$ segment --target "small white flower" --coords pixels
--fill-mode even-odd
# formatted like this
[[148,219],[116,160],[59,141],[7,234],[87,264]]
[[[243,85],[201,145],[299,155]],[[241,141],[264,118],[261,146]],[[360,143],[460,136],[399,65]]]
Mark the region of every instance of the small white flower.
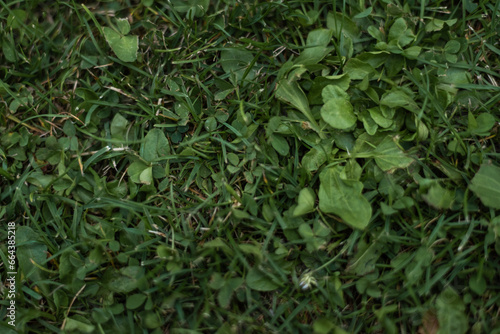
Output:
[[313,272],[307,271],[302,275],[302,276],[299,284],[302,289],[305,290],[309,289],[311,286],[316,285],[317,285],[317,281],[315,277],[313,276]]

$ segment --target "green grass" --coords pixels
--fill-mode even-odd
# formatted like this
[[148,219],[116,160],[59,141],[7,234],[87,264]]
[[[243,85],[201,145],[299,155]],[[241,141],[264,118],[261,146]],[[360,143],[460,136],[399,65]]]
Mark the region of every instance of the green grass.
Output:
[[500,223],[499,60],[500,4],[494,1],[286,1],[111,1],[81,4],[73,1],[0,1],[0,200],[2,283],[8,285],[8,221],[16,224],[16,329],[7,323],[8,288],[2,285],[1,333],[382,333],[499,333],[500,281]]

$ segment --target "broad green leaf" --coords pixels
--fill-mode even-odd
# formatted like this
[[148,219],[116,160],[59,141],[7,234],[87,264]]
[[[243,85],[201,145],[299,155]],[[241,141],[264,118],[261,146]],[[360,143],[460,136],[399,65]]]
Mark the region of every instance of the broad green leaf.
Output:
[[234,153],[231,153],[227,154],[227,159],[232,165],[237,166],[239,162],[239,160],[238,155],[237,155]]
[[311,212],[314,211],[315,202],[316,198],[316,194],[314,192],[311,188],[304,188],[300,191],[298,199],[298,204],[295,208],[293,212],[293,216],[298,216],[306,214]]
[[[158,313],[153,311],[142,311],[141,314],[142,321],[145,327],[149,329],[155,329],[161,326],[162,324],[162,319]],[[200,332],[195,332],[198,333]]]
[[335,75],[320,77],[316,79],[320,80],[324,80],[326,84],[332,84],[338,87],[343,91],[347,91],[350,85],[351,78],[346,74],[338,74],[340,75]]
[[117,113],[114,117],[112,121],[110,126],[110,130],[112,138],[121,140],[125,140],[126,137],[127,127],[129,123],[126,118],[125,118],[119,113]]
[[316,231],[316,227],[314,231],[308,223],[302,223],[298,229],[299,234],[306,243],[307,251],[312,252],[317,251],[326,241],[324,237],[316,232],[322,232],[327,227],[320,228],[318,225],[317,227],[321,229],[321,231]]
[[314,79],[312,87],[310,88],[307,96],[311,104],[321,104],[325,102],[322,97],[323,90],[326,86],[331,85],[337,86],[341,90],[345,91],[349,88],[350,84],[350,77],[345,73],[341,75],[329,76],[319,76]]
[[319,132],[319,127],[311,112],[307,98],[302,90],[296,81],[281,80],[278,85],[276,92],[276,97],[281,100],[291,105],[301,111],[311,124],[311,127],[317,132]]
[[127,18],[120,18],[122,19],[117,19],[116,22],[118,29],[122,35],[127,35],[130,31],[131,28],[129,22]]
[[181,13],[185,13],[188,18],[192,20],[196,17],[200,17],[204,15],[208,9],[210,4],[210,0],[170,0],[175,10]]
[[139,266],[129,266],[121,268],[119,271],[114,271],[110,274],[111,278],[106,285],[108,289],[114,292],[121,293],[128,293],[139,287],[139,280],[143,278],[145,274],[144,272],[144,268]]
[[[225,48],[221,53],[220,63],[223,69],[227,73],[233,73],[236,77],[237,82],[240,82],[243,78],[244,75],[254,58],[253,54],[249,51],[245,49],[229,48]],[[252,68],[245,77],[245,81],[250,81],[254,79],[256,74],[256,69]]]
[[145,185],[150,185],[153,181],[153,167],[151,166],[149,166],[142,171],[139,176],[140,183],[147,184]]
[[87,333],[94,333],[95,331],[95,326],[91,324],[81,321],[76,320],[68,317],[69,318],[65,318],[65,332],[72,333],[70,332]]
[[112,316],[113,315],[111,311],[107,308],[106,309],[100,308],[94,308],[92,311],[91,316],[92,314],[92,319],[95,320],[96,323],[101,324],[102,324],[108,321]]
[[158,128],[154,128],[148,132],[141,147],[141,156],[147,161],[153,161],[158,158],[166,155],[170,154],[170,148],[169,143],[163,131]]
[[23,272],[24,276],[35,282],[42,279],[43,271],[34,265],[32,261],[43,267],[47,267],[45,263],[47,256],[47,246],[39,241],[39,234],[29,227],[27,226],[18,226],[16,232],[16,238],[17,250],[16,255],[20,270]]
[[452,54],[458,53],[461,47],[461,45],[459,41],[455,40],[451,40],[447,42],[444,48],[444,51],[447,53],[454,53]]
[[494,116],[488,113],[482,113],[475,119],[472,113],[473,112],[469,112],[468,119],[468,130],[470,133],[482,136],[487,136],[494,125],[495,125],[496,121]]
[[368,7],[368,8],[354,16],[355,19],[359,19],[364,18],[368,16],[372,13],[373,7]]
[[237,247],[245,254],[251,255],[255,256],[256,259],[262,260],[263,256],[262,250],[260,245],[256,244],[241,244]]
[[143,171],[148,168],[148,165],[140,161],[136,161],[129,165],[127,172],[131,179],[134,183],[141,183],[140,176]]
[[211,132],[215,131],[217,127],[217,121],[215,117],[213,116],[209,116],[205,122],[204,124],[206,131]]
[[373,156],[377,165],[384,171],[387,171],[391,172],[399,168],[405,168],[409,166],[414,160],[406,155],[397,145],[394,140],[391,136],[387,136],[377,147],[373,152]]
[[412,197],[404,196],[399,198],[394,202],[394,203],[392,207],[393,208],[397,210],[410,209],[415,203]]
[[424,273],[426,268],[431,264],[434,255],[433,251],[429,247],[422,246],[416,251],[415,256],[410,264],[405,267],[405,276],[406,274],[408,284],[412,285],[418,283],[422,277]]
[[7,61],[15,63],[17,59],[15,46],[9,40],[5,39],[4,39],[2,43],[2,48],[3,54],[5,57]]
[[441,30],[444,26],[445,22],[449,27],[453,26],[457,21],[457,19],[454,19],[445,21],[438,19],[433,18],[426,24],[425,29],[426,32],[437,31]]
[[383,94],[379,104],[393,108],[401,107],[413,112],[417,113],[421,110],[414,101],[413,97],[410,96],[403,91],[398,89],[396,89]]
[[79,97],[86,101],[93,100],[97,100],[98,98],[97,93],[89,89],[81,87],[79,87],[75,90],[75,94]]
[[489,226],[489,230],[494,234],[494,238],[500,240],[500,216],[497,216],[492,219],[491,220]]
[[234,251],[228,246],[224,240],[218,237],[213,240],[207,242],[203,244],[202,248],[205,249],[216,249],[217,251],[222,250],[222,251],[230,256],[234,256]]
[[378,68],[387,62],[388,56],[390,55],[388,52],[384,51],[373,51],[371,52],[364,52],[357,56],[356,59],[365,63],[369,64],[374,69]]
[[375,266],[378,259],[381,255],[384,249],[384,244],[380,239],[380,233],[378,238],[373,238],[368,244],[365,240],[360,240],[357,244],[357,251],[354,257],[351,258],[347,267],[346,271],[360,276],[365,275],[375,270]]
[[[228,95],[234,91],[234,88],[232,88],[228,89],[219,91],[218,92],[214,94],[214,98],[216,101],[220,101],[225,99]],[[249,74],[250,76],[250,73]]]
[[404,191],[403,187],[398,184],[393,174],[386,173],[382,179],[379,184],[378,190],[381,194],[386,195],[388,195],[390,199],[394,200],[403,196],[404,195]]
[[475,3],[471,0],[466,0],[468,1],[464,1],[464,6],[467,11],[467,12],[471,13],[475,11],[477,9],[478,5],[479,4]]
[[357,163],[356,159],[349,159],[346,163],[343,170],[342,170],[340,175],[341,179],[350,180],[356,180],[356,181],[360,180],[363,170],[361,166]]
[[327,27],[333,31],[333,36],[338,39],[340,39],[342,33],[350,37],[353,41],[356,40],[359,34],[359,30],[358,26],[354,23],[350,17],[339,12],[329,12],[327,16]]
[[342,180],[340,177],[340,167],[336,166],[325,169],[320,175],[319,203],[320,210],[326,213],[331,213],[337,215],[343,219],[346,224],[358,229],[364,229],[368,224],[372,214],[372,209],[370,204],[366,198],[362,195],[363,183],[359,181],[349,180]]
[[327,45],[329,44],[332,37],[332,29],[317,29],[309,33],[307,39],[305,49],[301,51],[300,55],[294,62],[297,66],[298,64],[307,65],[313,65],[318,63],[329,53],[333,50],[333,47],[328,48]]
[[335,324],[328,319],[326,318],[322,318],[315,320],[315,321],[313,325],[314,334],[324,334],[335,333],[334,330],[336,328]]
[[302,11],[297,9],[295,12],[298,16],[298,20],[301,25],[304,26],[309,26],[315,23],[317,20],[319,16],[319,12],[318,11],[313,9],[306,11],[302,12]]
[[348,100],[350,99],[349,95],[346,93],[346,89],[343,89],[342,87],[335,85],[327,85],[327,86],[323,88],[322,93],[323,102],[325,103],[329,101],[330,99],[339,98],[343,99]]
[[273,148],[282,156],[287,156],[290,148],[287,140],[282,136],[275,134],[274,134],[270,137],[270,141]]
[[[250,214],[248,212],[234,208],[231,209],[233,217],[239,220],[246,219],[250,219],[252,218]],[[228,169],[229,171],[229,168]]]
[[376,73],[375,69],[368,63],[365,62],[356,58],[352,58],[347,61],[344,67],[344,73],[348,74],[349,78],[353,80],[361,80],[368,76],[369,80],[373,74]]
[[231,299],[235,290],[244,282],[243,278],[238,277],[236,278],[232,278],[226,281],[222,287],[221,288],[217,296],[217,300],[218,300],[220,306],[225,308],[229,306],[230,304]]
[[22,98],[17,98],[10,103],[9,108],[10,112],[15,114],[19,107],[26,107],[28,106],[29,98],[27,97],[20,97]]
[[468,318],[465,313],[465,306],[460,296],[451,287],[447,287],[439,296],[436,301],[437,315],[439,322],[439,329],[436,334],[446,334],[451,333],[462,334],[467,333],[468,327]]
[[428,32],[437,31],[441,30],[444,26],[444,21],[439,19],[432,19],[426,24],[425,29],[425,31]]
[[458,59],[458,55],[457,54],[445,53],[445,57],[447,62],[452,63],[457,63]]
[[405,49],[402,54],[407,58],[410,59],[417,59],[421,52],[422,48],[418,46],[412,46],[410,47]]
[[379,42],[384,42],[385,40],[385,36],[383,32],[378,28],[372,25],[368,27],[367,32],[374,38]]
[[368,111],[364,110],[365,111],[361,112],[360,117],[363,123],[363,125],[366,131],[369,135],[373,135],[377,132],[378,126],[374,120],[373,120]]
[[328,101],[321,109],[321,115],[324,121],[332,127],[336,129],[346,129],[351,127],[357,122],[357,118],[353,111],[353,107],[349,101],[343,98],[333,98]]
[[69,137],[72,137],[76,135],[76,129],[72,121],[65,121],[63,128],[64,133]]
[[335,145],[339,148],[346,151],[352,152],[354,148],[355,144],[355,139],[352,133],[350,133],[339,131],[337,131],[331,134],[334,139]]
[[483,276],[478,273],[479,274],[474,275],[469,281],[469,286],[477,295],[482,296],[485,292],[487,288],[487,285],[486,281]]
[[248,273],[246,277],[246,284],[252,289],[258,291],[271,291],[276,290],[279,286],[275,283],[267,276],[258,269],[254,267]]
[[388,36],[388,40],[395,43],[401,47],[405,46],[412,42],[415,38],[415,36],[412,32],[408,27],[404,18],[398,18],[393,24],[390,29]]
[[[28,17],[28,13],[25,11],[21,9],[14,9],[10,11],[10,13],[7,18],[7,26],[12,28],[15,29],[21,28]],[[5,16],[2,17],[5,19]]]
[[321,46],[325,47],[326,46],[330,43],[332,36],[332,31],[329,29],[316,29],[318,30],[314,30],[309,33],[306,41],[306,45],[310,47]]
[[469,71],[465,69],[454,67],[450,67],[445,71],[444,75],[440,75],[439,77],[439,81],[443,83],[452,84],[454,85],[459,84],[467,84],[471,82],[471,78],[470,71]]
[[212,289],[218,290],[222,288],[224,285],[225,281],[221,274],[217,272],[215,272],[215,273],[211,275],[211,278],[209,284],[208,282],[208,286]]
[[481,202],[485,205],[495,209],[500,209],[500,168],[494,165],[488,164],[483,164],[473,178],[469,187],[481,200]]
[[454,201],[455,195],[455,191],[441,187],[438,183],[434,183],[429,189],[427,193],[423,197],[428,204],[438,209],[449,209]]
[[386,128],[390,127],[393,123],[393,120],[385,117],[382,113],[379,107],[369,108],[368,111],[372,119],[381,127]]
[[124,36],[110,28],[106,27],[103,27],[103,30],[106,40],[116,55],[119,59],[125,62],[131,62],[135,61],[137,57],[138,47],[138,36]]
[[[381,296],[381,292],[376,283],[374,283],[372,278],[373,274],[369,275],[367,275],[356,282],[356,288],[358,292],[362,294],[366,294],[371,297],[378,298]],[[376,313],[378,317],[378,313],[377,310],[375,313]]]
[[140,293],[138,294],[134,294],[127,297],[126,304],[126,308],[131,310],[139,308],[142,304],[146,301],[147,297],[145,294]]
[[322,165],[327,161],[327,157],[328,153],[325,148],[320,145],[316,145],[308,152],[303,156],[301,163],[304,168],[309,171],[316,171]]

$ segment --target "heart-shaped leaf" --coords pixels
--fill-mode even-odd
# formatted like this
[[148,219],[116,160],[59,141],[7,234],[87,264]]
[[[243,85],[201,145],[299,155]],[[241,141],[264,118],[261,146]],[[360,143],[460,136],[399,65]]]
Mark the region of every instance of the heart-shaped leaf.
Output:
[[344,67],[344,73],[347,73],[350,79],[355,80],[361,80],[368,76],[369,79],[376,71],[373,66],[368,63],[356,58],[352,58],[347,61]]
[[357,119],[353,111],[353,107],[350,102],[343,98],[333,98],[328,101],[321,109],[321,115],[324,121],[328,123],[332,127],[336,129],[346,129],[352,127],[356,123]]
[[247,275],[246,280],[247,285],[252,289],[258,291],[271,291],[277,289],[278,285],[271,280],[271,279],[258,269],[254,267],[249,272]]
[[[127,172],[131,179],[134,183],[141,183],[141,179],[140,177],[144,170],[148,168],[148,165],[140,161],[135,161],[137,162],[134,162],[128,167]],[[146,176],[145,174],[144,177]]]
[[360,229],[364,229],[368,224],[372,214],[372,209],[370,204],[366,198],[362,195],[363,183],[359,181],[351,180],[344,180],[340,178],[340,167],[335,166],[324,170],[320,175],[319,203],[320,210],[326,213],[331,213],[340,216],[346,223],[354,228]]
[[393,42],[402,47],[406,46],[414,40],[415,36],[412,31],[408,28],[407,24],[404,18],[398,18],[390,28],[388,37],[389,41]]
[[117,26],[119,30],[122,35],[127,35],[130,31],[130,26],[129,22],[127,18],[123,18],[121,19],[117,19],[116,22]]
[[[221,56],[220,63],[223,69],[227,73],[234,73],[238,82],[245,78],[244,82],[253,80],[255,78],[257,70],[254,65],[252,69],[248,72],[247,76],[243,78],[245,73],[247,72],[248,67],[252,62],[254,58],[251,52],[245,49],[227,48],[221,52]],[[228,93],[232,91],[230,89]]]
[[453,333],[462,334],[467,332],[468,328],[468,319],[465,312],[465,305],[459,295],[451,287],[447,287],[439,296],[436,301],[437,314],[440,328],[438,333]]
[[103,27],[103,30],[106,40],[116,55],[119,59],[125,62],[131,62],[135,61],[137,57],[138,47],[138,36],[128,36],[122,35],[112,29],[107,27]]
[[304,188],[300,191],[299,195],[297,208],[296,206],[293,212],[293,216],[298,216],[309,213],[313,211],[314,211],[314,206],[316,198],[316,196],[313,190],[309,188]]
[[378,166],[384,171],[392,171],[399,168],[405,168],[409,166],[414,160],[406,155],[396,144],[391,136],[387,136],[377,147],[374,152],[375,161]]
[[139,177],[140,182],[147,185],[151,184],[153,181],[153,170],[152,166],[145,168],[140,174]]
[[500,168],[493,165],[483,164],[473,178],[469,187],[481,200],[483,204],[492,208],[496,209],[500,209]]
[[170,150],[169,143],[163,131],[157,128],[156,128],[149,131],[144,140],[141,150],[141,156],[147,161],[153,161],[159,157],[170,154]]

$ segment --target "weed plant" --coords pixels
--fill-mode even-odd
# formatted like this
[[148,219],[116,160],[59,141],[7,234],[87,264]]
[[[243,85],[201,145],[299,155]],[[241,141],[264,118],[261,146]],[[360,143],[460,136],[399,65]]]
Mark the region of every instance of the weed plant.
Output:
[[16,327],[9,326],[7,317],[7,228],[1,230],[2,287],[0,333],[433,333],[500,333],[500,248],[499,63],[500,1],[383,0],[305,1],[215,0],[112,0],[96,2],[0,0],[0,221],[16,223]]

